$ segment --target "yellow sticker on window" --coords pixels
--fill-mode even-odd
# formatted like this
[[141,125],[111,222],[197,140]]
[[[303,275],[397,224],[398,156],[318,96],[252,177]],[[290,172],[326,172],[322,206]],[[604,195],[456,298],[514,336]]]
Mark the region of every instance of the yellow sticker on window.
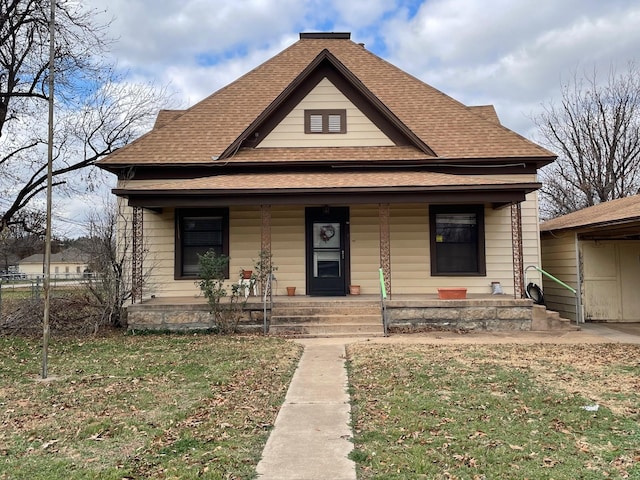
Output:
[[436,235],[436,238],[435,239],[437,243],[442,243],[444,240],[443,235]]

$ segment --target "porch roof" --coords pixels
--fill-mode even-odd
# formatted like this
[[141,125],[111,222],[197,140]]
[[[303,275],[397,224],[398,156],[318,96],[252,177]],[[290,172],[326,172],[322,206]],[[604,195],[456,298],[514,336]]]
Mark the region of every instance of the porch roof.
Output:
[[151,208],[158,208],[174,206],[201,206],[267,204],[321,204],[343,202],[355,204],[384,202],[389,203],[421,202],[436,203],[490,203],[497,207],[524,200],[525,195],[540,188],[540,183],[490,179],[485,177],[456,175],[419,171],[381,171],[296,172],[278,173],[230,174],[190,179],[126,184],[112,191],[117,195],[129,198],[129,205]]

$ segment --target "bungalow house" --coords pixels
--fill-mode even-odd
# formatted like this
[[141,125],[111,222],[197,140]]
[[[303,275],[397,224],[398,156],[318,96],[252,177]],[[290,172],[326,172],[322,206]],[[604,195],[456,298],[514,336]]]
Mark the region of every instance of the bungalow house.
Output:
[[99,162],[100,167],[119,176],[114,192],[130,210],[129,230],[134,235],[133,274],[137,305],[162,300],[197,297],[198,255],[210,248],[230,256],[229,282],[237,281],[239,270],[250,268],[261,251],[270,251],[277,269],[276,298],[285,294],[286,287],[296,287],[296,295],[309,298],[345,296],[351,284],[360,285],[362,295],[380,295],[379,267],[391,299],[436,298],[439,287],[465,287],[469,298],[490,295],[492,282],[498,282],[512,305],[531,306],[523,299],[523,264],[540,264],[536,170],[555,160],[555,155],[501,125],[493,106],[466,106],[369,52],[364,45],[353,42],[348,33],[301,33],[299,41],[240,78],[185,111],[160,111],[153,130]]
[[[88,267],[89,260],[88,255],[75,248],[70,248],[59,252],[52,254],[50,259],[51,267],[51,274],[53,278],[81,278]],[[18,261],[19,273],[32,277],[43,277],[44,265],[44,254],[35,254]]]
[[577,291],[578,297],[559,284],[547,278],[542,281],[545,303],[550,309],[560,312],[562,317],[581,321],[592,322],[640,322],[640,297],[636,289],[640,275],[640,194],[595,205],[545,222],[541,226],[542,268]]

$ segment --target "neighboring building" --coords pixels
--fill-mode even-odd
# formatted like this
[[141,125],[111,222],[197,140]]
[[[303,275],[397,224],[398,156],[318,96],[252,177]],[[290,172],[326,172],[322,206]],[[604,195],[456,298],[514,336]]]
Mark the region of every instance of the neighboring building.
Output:
[[540,264],[537,197],[537,169],[554,161],[555,155],[501,125],[492,106],[468,107],[392,65],[350,40],[349,33],[302,34],[299,41],[232,83],[185,111],[161,111],[152,131],[101,161],[98,166],[118,175],[118,187],[113,191],[131,207],[128,232],[134,232],[134,286],[148,279],[147,297],[194,297],[199,254],[211,248],[230,256],[230,280],[235,281],[241,268],[250,268],[261,250],[271,251],[278,269],[276,294],[283,295],[287,286],[296,286],[296,295],[347,295],[350,284],[360,284],[362,294],[379,294],[378,269],[382,267],[388,288],[393,294],[436,295],[438,287],[466,287],[469,294],[491,294],[491,282],[500,282],[504,292],[518,299],[523,295],[523,264]]
[[[603,203],[544,222],[541,226],[542,268],[579,292],[579,309],[582,321],[615,322],[640,322],[640,297],[636,289],[640,276],[640,194]],[[550,309],[558,311],[565,318],[576,319],[576,301],[573,293],[545,277],[543,285],[545,303]]]
[[[53,278],[77,278],[82,277],[85,271],[88,270],[88,255],[75,248],[71,248],[51,255],[50,264],[50,272]],[[20,273],[32,277],[42,276],[44,269],[44,254],[34,254],[19,261],[18,266]]]

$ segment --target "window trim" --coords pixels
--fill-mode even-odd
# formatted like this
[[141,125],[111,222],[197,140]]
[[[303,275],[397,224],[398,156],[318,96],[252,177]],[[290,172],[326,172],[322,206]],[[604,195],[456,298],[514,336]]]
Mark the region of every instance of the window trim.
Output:
[[[203,217],[218,216],[222,217],[222,227],[223,231],[222,238],[222,254],[229,256],[229,208],[191,208],[181,209],[179,208],[175,210],[175,226],[174,275],[174,280],[195,280],[199,279],[199,275],[184,275],[182,272],[182,255],[183,251],[182,238],[183,217]],[[228,264],[225,273],[225,277],[229,279],[229,266]]]
[[[430,250],[431,276],[486,276],[485,228],[484,205],[430,205],[429,210]],[[478,271],[466,272],[439,272],[437,265],[436,219],[436,214],[446,214],[449,213],[472,213],[476,214],[478,233],[477,247]]]
[[[329,134],[347,134],[346,123],[346,109],[314,109],[312,110],[304,110],[304,130],[305,134],[314,134],[318,135]],[[312,131],[311,128],[311,115],[322,115],[322,132]],[[329,131],[329,115],[340,115],[340,131]]]

